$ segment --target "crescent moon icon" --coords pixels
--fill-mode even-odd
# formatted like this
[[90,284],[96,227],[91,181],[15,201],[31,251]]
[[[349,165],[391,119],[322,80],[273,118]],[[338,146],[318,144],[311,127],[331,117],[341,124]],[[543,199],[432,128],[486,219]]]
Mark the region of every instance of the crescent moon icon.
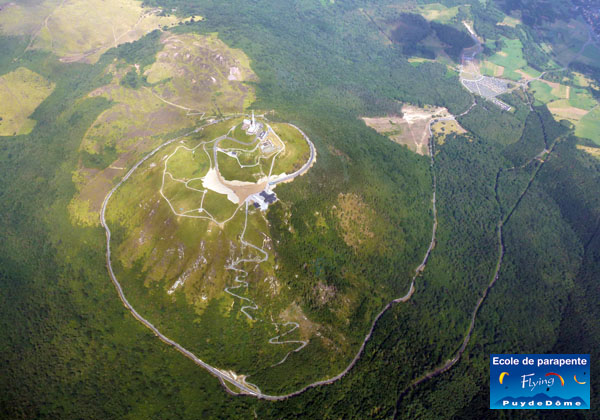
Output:
[[510,374],[507,372],[502,372],[499,377],[499,380],[500,384],[503,384],[504,375],[505,376]]

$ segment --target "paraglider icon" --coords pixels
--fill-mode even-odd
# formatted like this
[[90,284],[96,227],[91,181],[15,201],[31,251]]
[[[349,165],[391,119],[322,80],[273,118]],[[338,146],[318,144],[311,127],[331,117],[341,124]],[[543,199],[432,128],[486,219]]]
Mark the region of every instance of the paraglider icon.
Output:
[[551,375],[555,375],[556,376],[560,379],[561,383],[561,386],[564,386],[564,379],[559,374],[550,372],[545,375],[546,377]]

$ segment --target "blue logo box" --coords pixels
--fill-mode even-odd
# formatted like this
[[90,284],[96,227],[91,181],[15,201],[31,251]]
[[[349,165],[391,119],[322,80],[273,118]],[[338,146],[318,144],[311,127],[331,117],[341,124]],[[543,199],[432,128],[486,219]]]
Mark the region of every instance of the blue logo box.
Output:
[[490,409],[590,409],[590,354],[491,354],[490,359]]

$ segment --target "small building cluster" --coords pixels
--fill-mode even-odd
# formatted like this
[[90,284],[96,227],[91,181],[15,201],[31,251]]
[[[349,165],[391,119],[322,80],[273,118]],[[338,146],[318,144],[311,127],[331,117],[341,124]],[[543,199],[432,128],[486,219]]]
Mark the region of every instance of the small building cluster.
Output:
[[261,151],[264,155],[268,155],[275,151],[276,149],[272,142],[269,140],[265,140],[260,143],[260,147]]
[[267,128],[266,130],[263,123],[256,123],[254,113],[253,111],[251,119],[244,119],[242,125],[242,129],[246,131],[246,134],[251,135],[256,134],[260,142],[260,149],[263,155],[269,155],[277,150],[277,147],[271,141],[266,138],[269,132]]
[[275,193],[267,189],[265,189],[259,193],[251,195],[248,199],[253,204],[256,209],[260,208],[261,211],[266,211],[269,205],[277,201],[277,197],[276,197]]

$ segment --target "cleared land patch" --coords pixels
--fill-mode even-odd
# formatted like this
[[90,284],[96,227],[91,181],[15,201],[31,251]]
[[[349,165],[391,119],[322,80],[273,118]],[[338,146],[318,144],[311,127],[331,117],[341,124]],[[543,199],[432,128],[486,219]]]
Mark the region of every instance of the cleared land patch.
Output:
[[535,99],[543,103],[547,103],[555,100],[564,99],[569,99],[570,87],[568,86],[540,79],[530,82],[530,88],[534,94]]
[[588,90],[579,88],[570,88],[569,95],[569,103],[574,107],[582,109],[590,110],[597,106],[598,102],[591,95]]
[[375,237],[371,227],[372,221],[376,216],[372,210],[365,204],[361,197],[356,194],[351,193],[345,194],[340,193],[338,197],[338,206],[336,211],[344,240],[348,246],[352,247],[357,253],[362,245],[366,240]]
[[593,86],[596,84],[593,80],[582,74],[574,71],[573,76],[573,83],[578,86],[580,87],[584,87]]
[[432,124],[431,127],[434,137],[438,143],[443,144],[445,137],[450,134],[465,134],[468,132],[455,120],[443,120]]
[[490,61],[484,61],[480,63],[480,67],[479,69],[482,75],[494,77],[499,77],[503,75],[504,71],[504,67],[498,65],[493,63]]
[[518,70],[515,70],[515,73],[519,74],[522,78],[523,79],[527,81],[528,80],[534,79],[540,77],[542,73],[539,71],[529,66],[527,66],[523,68]]
[[310,153],[310,149],[303,137],[295,128],[287,124],[281,123],[273,123],[272,126],[278,136],[273,140],[274,144],[278,141],[283,141],[285,148],[277,157],[273,170],[273,174],[279,175],[285,173],[292,173],[300,168],[304,162],[308,160]]
[[372,118],[366,117],[361,118],[367,125],[396,143],[405,145],[411,150],[418,154],[425,155],[429,153],[427,145],[430,137],[428,127],[430,120],[437,118],[441,118],[450,116],[446,108],[436,107],[429,107],[421,108],[409,105],[403,105],[402,110],[403,116],[392,116]]
[[39,105],[51,94],[54,89],[55,85],[40,75],[23,67],[21,67],[13,71],[0,77],[0,136],[10,136],[14,135],[27,134],[32,131],[36,123],[35,121],[28,118]]
[[522,23],[521,22],[519,19],[509,16],[505,16],[505,17],[502,22],[501,22],[496,25],[505,26],[509,26],[514,28],[518,25]]
[[571,106],[568,100],[562,100],[552,101],[547,106],[550,111],[556,118],[561,119],[566,119],[570,121],[575,123],[588,113],[590,111]]
[[443,23],[448,23],[458,14],[459,10],[459,6],[447,7],[439,3],[431,3],[433,4],[422,5],[417,8],[418,12],[426,19],[432,21],[437,21]]
[[597,106],[592,110],[581,118],[579,122],[576,126],[575,134],[580,137],[587,138],[591,140],[600,145],[600,107]]
[[598,159],[600,159],[600,147],[593,147],[581,145],[577,145],[576,148],[585,152]]

